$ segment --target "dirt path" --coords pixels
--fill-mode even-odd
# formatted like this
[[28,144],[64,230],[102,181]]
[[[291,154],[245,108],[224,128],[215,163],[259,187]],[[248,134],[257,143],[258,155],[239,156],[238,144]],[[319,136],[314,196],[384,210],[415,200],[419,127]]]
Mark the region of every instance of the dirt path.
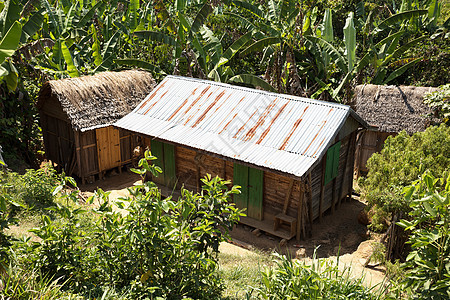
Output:
[[[299,243],[294,238],[284,246],[280,248],[280,239],[264,233],[259,236],[252,235],[253,228],[243,225],[237,225],[230,234],[237,245],[244,246],[225,245],[220,247],[225,251],[238,252],[242,255],[249,252],[242,247],[255,248],[270,252],[276,251],[281,253],[288,254],[292,257],[297,257],[298,251],[303,252],[303,259],[310,260],[315,252],[316,258],[326,258],[336,261],[339,253],[339,263],[340,267],[350,266],[355,277],[360,277],[364,271],[366,284],[371,286],[382,282],[384,278],[384,270],[380,268],[365,268],[364,263],[372,252],[371,241],[367,239],[367,228],[358,223],[357,216],[366,205],[357,199],[353,199],[348,202],[343,202],[340,208],[333,215],[329,213],[324,215],[322,222],[314,221],[312,237]],[[106,179],[81,186],[80,189],[86,197],[93,194],[96,188],[101,188],[105,191],[109,191],[111,200],[128,196],[127,187],[140,183],[140,176],[130,172],[124,172],[120,174],[109,174]]]

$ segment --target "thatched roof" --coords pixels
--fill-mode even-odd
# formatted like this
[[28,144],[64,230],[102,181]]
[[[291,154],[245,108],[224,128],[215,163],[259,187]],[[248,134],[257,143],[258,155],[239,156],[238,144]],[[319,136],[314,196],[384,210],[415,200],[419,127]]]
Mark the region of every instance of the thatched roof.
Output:
[[377,126],[380,131],[385,132],[399,132],[404,130],[411,134],[416,132],[425,130],[429,122],[426,116],[432,112],[430,108],[423,103],[423,98],[426,93],[435,91],[437,88],[426,87],[404,86],[382,86],[369,84],[367,85],[357,85],[355,92],[355,97],[351,106],[369,125]]
[[114,72],[105,72],[94,75],[60,80],[52,80],[45,83],[40,92],[38,106],[42,106],[46,101],[52,97],[56,97],[71,122],[73,128],[82,131],[108,126],[127,114],[133,110],[138,103],[144,99],[146,95],[150,93],[154,87],[155,83],[150,73],[144,71],[134,70]]

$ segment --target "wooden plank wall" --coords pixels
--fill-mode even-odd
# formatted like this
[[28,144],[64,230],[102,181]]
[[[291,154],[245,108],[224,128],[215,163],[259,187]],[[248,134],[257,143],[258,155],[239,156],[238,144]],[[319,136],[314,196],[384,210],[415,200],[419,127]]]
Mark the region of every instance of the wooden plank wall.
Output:
[[41,126],[43,131],[44,141],[46,152],[46,157],[50,160],[57,164],[68,174],[74,168],[75,158],[74,134],[70,125],[67,121],[45,113],[41,113]]
[[[198,175],[202,178],[208,173],[214,176],[218,176],[227,180],[233,181],[233,163],[205,154],[199,153],[193,150],[180,146],[176,146],[175,149],[176,171],[176,176],[178,180],[178,186],[184,184],[185,188],[195,191],[198,185]],[[197,165],[199,168],[199,175],[197,172]]]
[[[339,158],[339,168],[337,177],[326,185],[325,184],[322,206],[322,213],[331,208],[334,201],[335,208],[339,205],[339,201],[344,198],[347,194],[351,193],[353,178],[353,168],[355,151],[356,131],[343,139],[341,143]],[[312,195],[313,219],[320,217],[320,196],[322,177],[322,173],[324,170],[322,163],[318,163],[311,172],[312,186]]]
[[361,137],[357,149],[357,151],[355,167],[357,170],[358,177],[360,172],[364,172],[363,173],[368,171],[367,166],[367,161],[373,154],[381,151],[383,147],[384,143],[388,136],[392,135],[396,135],[396,133],[379,132],[379,131],[368,130],[360,133]]
[[[263,202],[264,212],[271,216],[275,215],[282,212],[285,200],[289,191],[290,178],[277,174],[270,172],[264,172],[264,198]],[[287,214],[292,217],[297,217],[298,202],[300,197],[300,182],[297,180],[295,180],[289,200],[289,204]]]
[[99,173],[99,169],[97,149],[96,136],[95,129],[90,131],[82,132],[80,134],[80,146],[81,150],[80,154],[81,160],[81,172],[83,177],[94,175]]

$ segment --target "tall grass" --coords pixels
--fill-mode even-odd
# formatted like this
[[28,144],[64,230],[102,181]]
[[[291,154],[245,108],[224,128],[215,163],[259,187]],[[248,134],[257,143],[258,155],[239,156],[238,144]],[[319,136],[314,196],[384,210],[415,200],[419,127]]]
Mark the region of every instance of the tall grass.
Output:
[[325,260],[314,258],[310,265],[303,261],[293,260],[283,256],[277,255],[277,261],[275,267],[269,268],[262,272],[263,285],[254,289],[260,299],[372,299],[381,299],[384,295],[381,288],[373,287],[371,288],[365,287],[363,283],[364,277],[356,278],[352,278],[351,269],[347,267],[343,270],[339,270],[339,262],[335,263]]

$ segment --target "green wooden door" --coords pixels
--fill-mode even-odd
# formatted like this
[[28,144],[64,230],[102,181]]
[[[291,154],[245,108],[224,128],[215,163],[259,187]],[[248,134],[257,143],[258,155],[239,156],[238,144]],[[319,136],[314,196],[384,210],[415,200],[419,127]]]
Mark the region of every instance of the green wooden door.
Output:
[[[234,195],[234,200],[237,207],[241,209],[247,209],[248,197],[248,167],[238,164],[234,164],[233,177],[233,184],[241,186],[241,190],[240,188],[241,193],[239,194]],[[248,213],[247,211],[246,214]]]
[[163,173],[158,175],[157,177],[153,177],[153,181],[160,184],[164,184],[165,169],[164,166],[164,147],[162,142],[155,140],[151,140],[151,152],[153,156],[157,157],[157,160],[154,161],[154,164],[158,166],[162,169]]
[[158,176],[153,178],[154,182],[168,186],[173,186],[176,182],[176,176],[175,153],[175,148],[173,145],[161,142],[156,140],[151,140],[151,151],[152,155],[157,157],[157,159],[154,163],[162,169],[163,173]]
[[164,177],[165,185],[171,187],[175,185],[176,183],[176,175],[175,154],[175,149],[174,145],[165,143],[163,144],[164,154]]
[[241,209],[246,209],[245,213],[250,217],[255,219],[262,220],[263,216],[263,171],[251,168],[235,163],[234,165],[233,184],[241,186],[241,193],[234,196],[234,200],[237,207]]
[[338,175],[340,150],[341,142],[339,141],[328,149],[326,155],[326,164],[325,171],[324,182],[325,186],[328,183]]

